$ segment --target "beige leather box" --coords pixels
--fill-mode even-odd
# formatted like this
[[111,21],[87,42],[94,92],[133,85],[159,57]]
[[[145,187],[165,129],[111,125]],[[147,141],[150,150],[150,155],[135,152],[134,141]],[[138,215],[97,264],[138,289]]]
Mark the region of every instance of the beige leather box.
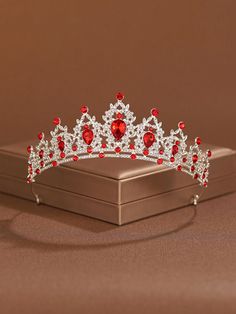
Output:
[[[107,158],[101,159],[81,160],[48,170],[41,174],[34,185],[34,190],[40,197],[43,203],[65,210],[74,212],[120,225],[180,207],[188,205],[194,193],[198,193],[202,190],[191,177],[183,173],[149,162],[135,160]],[[26,184],[27,168],[27,156],[26,149],[28,142],[14,144],[0,148],[0,191],[31,200],[35,200],[31,190],[31,185]],[[203,194],[200,200],[204,200],[235,191],[236,183],[236,152],[230,149],[205,145],[202,149],[209,148],[213,151],[211,161],[209,186]]]

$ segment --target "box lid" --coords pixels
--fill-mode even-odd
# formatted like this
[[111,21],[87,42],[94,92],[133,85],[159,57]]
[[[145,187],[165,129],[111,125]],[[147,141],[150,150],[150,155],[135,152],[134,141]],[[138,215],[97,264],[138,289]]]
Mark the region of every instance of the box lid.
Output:
[[[121,204],[182,188],[188,186],[197,185],[195,181],[189,176],[183,173],[178,172],[163,165],[158,165],[154,163],[138,160],[106,158],[104,159],[91,159],[68,163],[44,172],[37,178],[36,184],[44,185],[98,199],[117,204]],[[28,143],[32,143],[32,141],[25,142],[8,145],[0,148],[0,172],[5,175],[25,179],[27,174],[27,159],[28,155],[26,149]],[[235,151],[230,149],[203,144],[202,149],[212,149],[212,154],[210,172],[210,180],[224,176],[230,175],[235,172],[236,163],[235,165],[236,156]]]

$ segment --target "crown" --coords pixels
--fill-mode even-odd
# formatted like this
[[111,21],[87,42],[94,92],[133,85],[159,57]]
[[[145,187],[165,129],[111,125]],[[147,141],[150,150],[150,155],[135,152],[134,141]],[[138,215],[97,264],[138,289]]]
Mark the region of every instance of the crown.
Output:
[[38,134],[39,142],[36,147],[28,146],[27,150],[29,154],[28,165],[28,172],[27,183],[35,182],[35,177],[44,171],[52,167],[56,167],[67,162],[76,161],[80,159],[99,158],[105,158],[110,157],[138,159],[157,163],[159,165],[163,164],[169,167],[188,174],[198,181],[201,186],[207,187],[209,171],[209,158],[212,155],[210,150],[203,152],[200,148],[201,140],[198,136],[193,144],[187,148],[186,141],[188,136],[184,134],[185,122],[178,122],[178,129],[170,131],[170,135],[164,137],[164,132],[162,128],[162,122],[158,121],[159,110],[156,108],[151,109],[151,115],[147,118],[143,118],[142,123],[135,125],[134,122],[136,119],[133,112],[129,110],[129,104],[123,104],[124,96],[121,92],[116,95],[116,103],[111,105],[102,117],[105,122],[102,124],[97,122],[95,116],[90,116],[88,107],[83,105],[80,110],[82,114],[81,118],[76,120],[76,124],[73,129],[73,133],[70,133],[67,126],[62,126],[60,118],[56,117],[53,121],[55,128],[51,133],[51,141],[46,140],[43,132]]

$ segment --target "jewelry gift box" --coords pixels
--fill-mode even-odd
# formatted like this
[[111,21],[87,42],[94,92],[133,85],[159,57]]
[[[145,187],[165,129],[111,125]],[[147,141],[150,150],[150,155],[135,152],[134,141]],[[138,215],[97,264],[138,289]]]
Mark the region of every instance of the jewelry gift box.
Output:
[[[210,170],[209,185],[207,189],[201,187],[189,176],[168,167],[140,160],[104,158],[100,159],[82,160],[68,163],[59,167],[50,169],[38,176],[38,181],[32,185],[33,192],[38,194],[42,203],[65,210],[88,216],[119,225],[161,213],[190,204],[192,196],[204,190],[201,201],[234,191],[236,184],[236,152],[230,149],[206,145],[202,145],[203,149],[210,148],[212,152],[210,163]],[[34,201],[35,197],[31,189],[31,185],[26,183],[27,167],[27,161],[26,142],[0,147],[0,191]]]

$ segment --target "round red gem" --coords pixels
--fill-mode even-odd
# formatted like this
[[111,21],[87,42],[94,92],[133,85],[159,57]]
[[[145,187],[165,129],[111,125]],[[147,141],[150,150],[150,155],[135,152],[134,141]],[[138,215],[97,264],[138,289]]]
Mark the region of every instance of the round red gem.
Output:
[[42,161],[40,161],[40,166],[43,167],[44,167],[44,162]]
[[176,159],[172,156],[170,159],[171,162],[173,163],[175,160]]
[[31,153],[32,149],[32,146],[31,145],[27,147],[27,152],[30,153]]
[[158,158],[160,159],[157,159],[157,164],[159,164],[159,165],[163,163],[163,159],[162,158]]
[[172,150],[172,154],[174,155],[178,153],[178,146],[177,145],[173,145]]
[[182,170],[182,166],[180,165],[178,165],[177,168],[178,171],[181,171]]
[[104,147],[105,149],[107,145],[105,144],[107,143],[102,143],[101,147],[104,149]]
[[148,149],[144,149],[143,151],[143,155],[147,156],[149,154],[149,150]]
[[143,137],[143,139],[144,145],[148,148],[152,146],[155,141],[155,135],[151,132],[146,132]]
[[52,151],[49,155],[50,158],[53,158],[53,154]]
[[57,161],[52,161],[52,166],[55,167],[58,165]]
[[61,123],[61,119],[59,117],[55,117],[53,121],[53,124],[58,125]]
[[116,99],[120,101],[122,101],[124,98],[124,94],[120,92],[119,91],[116,95]]
[[121,148],[120,147],[116,147],[115,150],[116,153],[120,153],[121,152]]
[[207,153],[208,157],[211,157],[212,155],[212,153],[209,149]]
[[194,164],[195,163],[198,161],[198,154],[197,156],[196,154],[192,156],[192,160]]
[[73,156],[73,160],[76,161],[78,161],[79,157],[78,159],[78,156],[74,155],[76,156]]
[[59,137],[58,135],[57,140],[59,143],[62,139],[62,137],[60,136]]
[[180,141],[178,140],[176,140],[175,144],[178,145],[180,145]]
[[123,118],[123,114],[119,112],[116,114],[116,118],[118,119],[122,119]]
[[206,177],[204,173],[202,176],[202,179],[206,179],[204,178]]
[[89,147],[88,146],[87,151],[89,154],[92,153],[93,150],[92,147]]
[[66,156],[64,152],[62,152],[61,151],[60,156],[62,159],[66,157],[64,156]]
[[160,149],[159,152],[160,155],[163,155],[164,153],[163,149]]
[[42,159],[44,155],[44,151],[42,150],[40,150],[39,153],[39,157]]
[[207,187],[207,182],[205,181],[203,185],[205,187]]
[[105,154],[101,152],[99,154],[99,158],[104,158],[105,156]]
[[185,128],[185,123],[182,121],[181,120],[178,124],[179,129],[181,129],[181,130]]
[[133,150],[134,148],[135,150],[135,145],[131,143],[129,146],[129,148]]
[[35,173],[36,171],[36,174],[40,174],[40,169],[36,169]]
[[86,144],[89,145],[92,143],[94,136],[93,131],[90,129],[85,129],[82,134],[83,139]]
[[182,160],[184,163],[187,162],[187,158],[185,157],[184,156]]
[[77,147],[78,148],[76,144],[75,144],[73,145],[72,146],[72,151],[77,151]]
[[65,145],[64,141],[60,141],[58,144],[58,149],[59,147],[60,151],[63,151],[65,147]]
[[41,131],[38,135],[38,139],[41,140],[44,138],[44,133],[42,132]]
[[80,109],[81,113],[85,114],[86,113],[88,112],[88,107],[86,105],[82,105]]
[[156,117],[159,115],[159,110],[157,108],[153,108],[152,110],[151,108],[151,114]]
[[191,171],[194,172],[195,170],[195,166],[191,166]]
[[195,140],[196,144],[199,145],[201,144],[201,141],[200,137],[197,137]]
[[136,159],[136,154],[131,154],[130,157],[132,160]]
[[118,120],[114,120],[111,125],[111,131],[116,140],[118,140],[118,141],[124,136],[126,129],[126,124],[123,120],[117,119]]
[[194,179],[198,179],[198,175],[197,172],[194,176]]

